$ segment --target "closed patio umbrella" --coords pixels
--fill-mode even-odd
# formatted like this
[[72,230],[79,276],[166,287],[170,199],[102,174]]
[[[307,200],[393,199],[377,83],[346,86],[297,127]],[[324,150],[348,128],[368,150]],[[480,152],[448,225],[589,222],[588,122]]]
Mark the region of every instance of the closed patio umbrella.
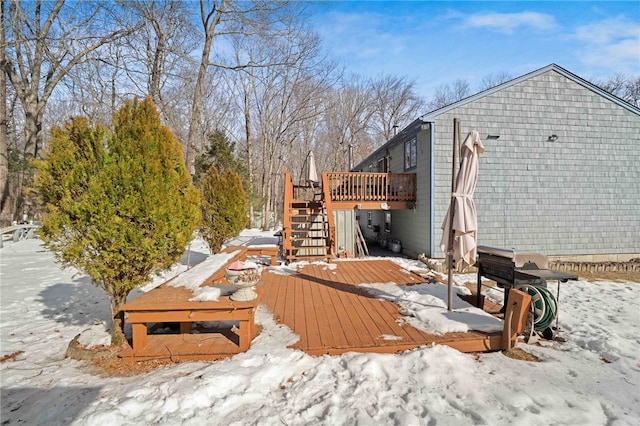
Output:
[[308,160],[308,171],[307,180],[310,186],[317,186],[318,182],[319,182],[316,165],[314,157],[313,151],[309,151],[308,157],[307,162]]
[[[477,181],[479,166],[479,158],[485,150],[477,131],[471,131],[460,148],[461,164],[453,188],[451,202],[442,224],[443,232],[440,247],[446,255],[451,249],[450,243],[454,244],[450,260],[449,271],[461,261],[469,267],[475,263],[477,252],[477,216],[475,204],[473,197]],[[451,239],[451,230],[455,231]]]

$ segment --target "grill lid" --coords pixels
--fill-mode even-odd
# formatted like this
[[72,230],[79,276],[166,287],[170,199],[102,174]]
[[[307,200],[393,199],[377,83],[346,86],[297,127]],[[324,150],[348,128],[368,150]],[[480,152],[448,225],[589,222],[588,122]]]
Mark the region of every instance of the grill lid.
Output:
[[483,256],[489,255],[511,260],[515,268],[521,268],[527,264],[535,264],[538,269],[548,269],[548,257],[540,253],[530,251],[511,249],[498,248],[486,246],[478,246],[477,250],[479,262],[482,262]]

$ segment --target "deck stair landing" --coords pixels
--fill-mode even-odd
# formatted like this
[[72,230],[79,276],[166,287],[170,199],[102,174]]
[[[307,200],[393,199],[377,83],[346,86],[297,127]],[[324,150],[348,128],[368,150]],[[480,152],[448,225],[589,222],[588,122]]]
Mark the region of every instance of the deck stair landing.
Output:
[[329,238],[329,227],[327,211],[322,201],[308,201],[294,200],[290,206],[290,233],[289,238],[292,245],[285,254],[287,260],[307,260],[311,261],[320,260],[327,260],[331,258],[330,248],[328,244]]

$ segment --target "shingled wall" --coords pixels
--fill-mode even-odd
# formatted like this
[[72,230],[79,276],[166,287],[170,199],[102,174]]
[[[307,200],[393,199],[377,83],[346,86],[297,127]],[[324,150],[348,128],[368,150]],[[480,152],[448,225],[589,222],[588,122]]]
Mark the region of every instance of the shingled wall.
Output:
[[[436,122],[435,173],[435,241],[440,242],[441,231],[439,227],[449,202],[451,179],[451,146],[454,116],[461,120],[463,138],[471,130],[478,130],[487,150],[480,161],[480,173],[475,197],[479,223],[479,244],[498,247],[523,249],[540,252],[547,255],[592,256],[593,260],[613,259],[626,262],[640,252],[640,116],[583,85],[552,69],[492,93],[437,116]],[[487,140],[489,134],[501,136],[496,140]],[[548,140],[551,134],[557,135],[557,141]],[[436,246],[435,258],[443,255]]]

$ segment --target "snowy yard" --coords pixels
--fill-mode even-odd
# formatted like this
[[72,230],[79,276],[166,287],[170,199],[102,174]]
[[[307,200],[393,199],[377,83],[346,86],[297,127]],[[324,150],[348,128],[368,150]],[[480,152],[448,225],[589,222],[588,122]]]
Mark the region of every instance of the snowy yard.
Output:
[[[1,424],[58,425],[183,425],[307,425],[438,425],[561,425],[636,425],[640,423],[640,283],[582,280],[561,285],[559,336],[567,342],[549,342],[544,346],[519,345],[523,349],[539,358],[540,362],[517,361],[501,354],[463,354],[444,346],[425,347],[397,355],[348,353],[344,355],[313,357],[286,347],[297,339],[286,327],[276,324],[266,309],[259,309],[255,320],[263,327],[248,352],[218,362],[184,362],[130,377],[109,377],[90,364],[63,358],[69,341],[82,331],[87,343],[105,343],[108,338],[104,325],[110,326],[110,313],[106,294],[89,284],[88,277],[67,270],[61,271],[39,240],[26,240],[0,248],[1,357],[6,357],[1,364]],[[190,263],[203,260],[209,251],[195,244],[190,255]],[[183,264],[175,266],[173,275],[185,269]],[[158,278],[148,289],[164,280],[167,276]],[[549,285],[555,295],[556,283]]]

